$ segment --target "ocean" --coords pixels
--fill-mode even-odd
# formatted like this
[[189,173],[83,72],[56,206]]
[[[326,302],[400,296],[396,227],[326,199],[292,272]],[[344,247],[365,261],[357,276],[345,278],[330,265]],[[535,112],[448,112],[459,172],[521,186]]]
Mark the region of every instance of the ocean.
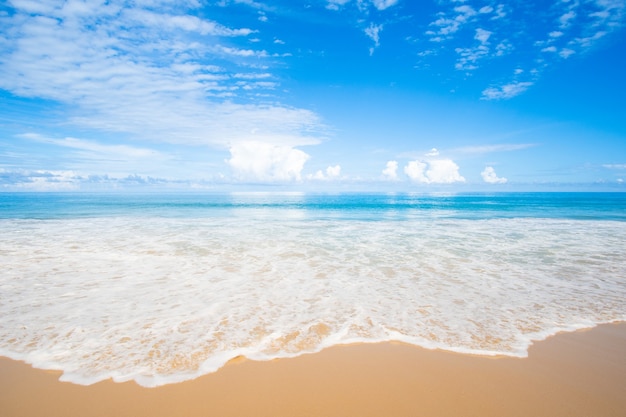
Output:
[[257,360],[292,357],[341,344],[398,341],[428,348],[480,355],[526,357],[530,345],[554,334],[626,319],[626,193],[372,194],[241,193],[225,194],[164,194],[0,193],[0,354],[45,369],[63,370],[62,380],[86,385],[110,378],[118,382],[131,380],[148,387],[187,380],[215,371],[238,355]]

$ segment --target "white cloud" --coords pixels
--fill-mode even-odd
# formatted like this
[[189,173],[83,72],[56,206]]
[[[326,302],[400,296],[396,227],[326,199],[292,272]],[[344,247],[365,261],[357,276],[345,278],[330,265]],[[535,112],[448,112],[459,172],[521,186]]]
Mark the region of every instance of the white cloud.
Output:
[[[357,0],[356,4],[360,11],[366,11],[368,6],[372,6],[380,11],[385,10],[397,4],[399,0]],[[327,0],[326,8],[332,10],[341,10],[339,9],[352,1],[353,0]]]
[[526,91],[529,87],[533,85],[533,82],[520,82],[517,81],[497,87],[490,87],[484,90],[482,94],[482,98],[488,100],[510,99]]
[[507,14],[504,9],[505,9],[505,6],[503,4],[499,4],[496,9],[495,14],[492,18],[492,20],[498,20],[503,18],[507,16]]
[[426,32],[432,42],[441,42],[445,40],[450,39],[466,24],[473,20],[477,13],[471,6],[467,5],[455,6],[450,12],[441,12],[437,14],[437,19],[428,24],[431,27],[439,28],[436,31],[430,30]]
[[84,179],[76,173],[72,171],[50,171],[38,170],[28,171],[22,170],[14,171],[10,171],[0,168],[0,187],[5,189],[14,190],[41,191],[70,191],[80,189],[80,184]]
[[476,62],[485,57],[489,56],[489,48],[483,44],[470,48],[456,48],[455,51],[460,57],[455,65],[455,69],[460,70],[474,70],[478,68]]
[[456,70],[474,70],[478,68],[476,62],[483,58],[489,56],[490,52],[489,43],[489,39],[492,34],[492,32],[479,28],[475,30],[474,39],[480,42],[479,45],[468,48],[456,48],[455,52],[460,56],[455,65]]
[[514,47],[508,40],[504,40],[497,45],[495,49],[496,51],[495,55],[499,57],[499,56],[503,56],[507,54],[512,52],[515,48]]
[[288,146],[278,146],[262,142],[247,141],[239,143],[234,145],[230,148],[231,158],[226,161],[232,169],[236,178],[240,180],[257,182],[290,181],[301,179],[301,172],[307,160],[309,159],[309,155],[302,151]]
[[574,43],[579,45],[584,48],[588,48],[592,46],[595,42],[604,37],[607,33],[607,32],[601,30],[596,32],[592,35],[580,38],[575,38]]
[[564,29],[570,26],[570,21],[574,19],[576,17],[576,13],[575,12],[570,10],[559,18],[560,26],[561,29]]
[[626,170],[626,164],[604,164],[603,167],[609,169],[622,170]]
[[[259,92],[271,92],[277,88],[279,81],[267,68],[261,77],[273,77],[272,81],[260,82],[253,68],[266,67],[270,64],[264,60],[275,55],[263,49],[251,49],[247,37],[254,30],[247,28],[233,28],[192,15],[196,2],[177,3],[176,7],[164,3],[162,8],[156,8],[145,2],[135,3],[134,7],[123,7],[115,2],[94,2],[87,13],[70,3],[61,9],[42,5],[36,7],[24,2],[15,2],[13,15],[0,15],[4,38],[0,44],[0,88],[19,96],[47,99],[65,105],[64,119],[56,120],[59,124],[72,125],[104,132],[122,133],[145,141],[208,146],[226,149],[233,143],[247,140],[266,141],[276,145],[293,146],[317,143],[323,128],[314,112],[280,105],[273,97],[266,105],[259,101]],[[37,15],[31,14],[33,7],[37,9]],[[234,104],[249,102],[256,104]]]
[[327,8],[333,10],[339,10],[340,7],[343,6],[351,1],[352,0],[328,0]]
[[471,17],[477,14],[476,13],[476,12],[471,6],[467,5],[462,5],[454,8],[454,11],[458,13],[456,19],[461,22],[465,22]]
[[388,8],[397,4],[398,0],[371,0],[372,4],[379,10],[384,10]]
[[397,177],[398,162],[394,160],[393,160],[386,162],[386,166],[382,173],[385,178],[391,180],[396,180],[398,176]]
[[119,144],[115,145],[104,145],[97,142],[81,139],[69,137],[62,139],[57,139],[44,137],[38,134],[29,133],[18,136],[23,138],[36,141],[93,153],[99,157],[111,157],[115,158],[119,157],[144,158],[152,158],[157,157],[159,153],[152,149],[142,148]]
[[505,178],[498,177],[493,167],[489,166],[487,166],[481,173],[481,175],[483,179],[486,183],[493,184],[503,184],[507,182],[507,179]]
[[440,155],[438,149],[434,148],[433,147],[430,151],[425,154],[425,156],[432,157]]
[[416,161],[411,161],[404,167],[404,171],[407,176],[413,181],[421,183],[428,183],[431,181],[426,177],[425,172],[427,168],[427,164],[421,161],[415,160]]
[[334,165],[336,166],[331,166],[327,167],[326,171],[326,175],[330,178],[336,178],[340,176],[341,172],[341,166],[339,165]]
[[[161,151],[147,147],[141,147],[118,143],[107,143],[100,141],[69,137],[61,138],[54,138],[35,133],[28,133],[15,136],[20,146],[25,145],[29,150],[32,161],[43,160],[47,161],[54,160],[53,169],[71,171],[78,175],[87,176],[91,174],[124,177],[132,174],[149,175],[158,175],[163,172],[167,172],[170,179],[179,178],[192,178],[198,176],[198,168],[206,166],[206,162],[191,156],[184,165],[180,163],[181,151],[170,153]],[[33,142],[46,145],[33,147],[26,142]],[[32,162],[31,167],[42,166]]]
[[458,31],[460,27],[460,23],[454,19],[444,18],[442,17],[429,24],[432,26],[438,26],[440,30],[436,31],[428,31],[425,33],[431,37],[431,41],[435,41],[440,42],[443,38],[440,36],[434,36],[437,35],[448,36]]
[[455,152],[470,154],[483,154],[497,152],[505,152],[521,150],[536,146],[535,144],[498,144],[492,145],[471,146],[454,149]]
[[417,160],[411,161],[404,167],[405,174],[414,182],[429,184],[449,184],[457,182],[465,182],[465,178],[460,175],[459,170],[459,166],[453,161],[449,159],[440,159],[426,162]]
[[315,180],[330,180],[339,178],[341,174],[341,165],[336,165],[334,166],[328,166],[325,171],[325,174],[322,170],[318,170],[315,174],[307,176],[308,179]]
[[[579,54],[596,44],[603,37],[626,26],[626,3],[622,0],[593,0],[558,2],[549,8],[509,3],[493,3],[481,6],[468,2],[447,1],[438,1],[439,11],[434,14],[424,34],[429,41],[437,43],[434,49],[440,48],[442,54],[433,54],[441,57],[450,55],[444,53],[452,49],[456,53],[454,68],[464,72],[463,76],[483,66],[482,61],[490,63],[501,57],[517,54],[515,61],[533,62],[540,64],[533,72],[530,68],[525,69],[529,76],[524,79],[515,78],[500,85],[483,86],[482,98],[490,100],[511,98],[522,93],[533,85],[545,69],[574,54]],[[537,25],[534,20],[553,22],[547,31],[529,29]],[[524,56],[531,46],[537,47],[534,59]],[[474,30],[474,45],[466,34]],[[505,63],[494,68],[506,67]],[[554,53],[550,57],[545,53]],[[428,66],[426,62],[420,66]],[[515,14],[515,20],[510,19]]]
[[215,22],[204,20],[194,16],[180,15],[173,15],[165,13],[157,13],[144,9],[125,9],[123,13],[126,20],[134,25],[152,27],[159,27],[165,30],[171,30],[180,29],[191,32],[196,32],[202,35],[227,36],[247,36],[255,31],[247,28],[237,29],[233,29],[225,27]]
[[383,25],[377,25],[373,23],[371,23],[364,31],[367,36],[374,42],[374,47],[370,48],[370,55],[372,55],[376,47],[377,48],[380,44],[380,38],[379,34],[383,29]]
[[474,39],[479,40],[482,44],[486,44],[487,43],[489,38],[492,34],[492,32],[484,29],[478,28],[475,33]]
[[[22,170],[10,171],[0,168],[0,189],[15,191],[64,191],[109,189],[151,185],[164,186],[182,184],[182,182],[170,181],[165,179],[133,174],[120,176],[102,175],[88,175],[80,174],[74,171],[54,170]],[[187,186],[194,183],[186,182]]]

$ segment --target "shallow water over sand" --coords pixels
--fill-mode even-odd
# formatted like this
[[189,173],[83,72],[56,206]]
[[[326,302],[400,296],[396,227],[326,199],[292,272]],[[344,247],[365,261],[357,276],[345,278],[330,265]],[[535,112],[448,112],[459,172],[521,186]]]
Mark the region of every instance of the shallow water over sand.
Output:
[[529,345],[554,333],[626,319],[624,303],[626,296],[626,222],[619,218],[624,198],[618,197],[605,217],[597,199],[567,204],[554,200],[487,196],[469,201],[453,197],[404,196],[384,199],[379,196],[334,196],[307,200],[304,196],[264,196],[195,199],[160,200],[153,196],[114,201],[83,196],[73,202],[48,203],[51,212],[25,205],[23,211],[6,205],[0,220],[0,354],[32,363],[36,367],[62,369],[66,380],[85,384],[112,377],[119,382],[132,379],[149,387],[189,379],[218,369],[231,358],[241,355],[260,360],[298,355],[342,343],[397,340],[421,346],[488,355],[525,356]]

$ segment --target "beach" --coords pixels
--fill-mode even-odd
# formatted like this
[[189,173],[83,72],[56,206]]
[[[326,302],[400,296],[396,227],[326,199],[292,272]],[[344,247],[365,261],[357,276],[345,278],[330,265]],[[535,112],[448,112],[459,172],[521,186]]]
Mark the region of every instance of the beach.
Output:
[[364,194],[314,195],[305,194],[185,195],[68,195],[1,194],[0,231],[0,358],[0,416],[153,416],[551,416],[622,416],[626,414],[626,326],[625,321],[626,196],[619,194],[517,194],[432,196]]
[[623,416],[626,412],[626,323],[604,325],[571,333],[562,333],[531,346],[528,358],[487,357],[430,350],[399,343],[358,344],[332,347],[319,353],[269,361],[234,360],[218,371],[189,381],[152,388],[141,387],[134,382],[116,383],[107,380],[88,386],[57,381],[61,372],[37,370],[23,363],[1,358],[0,363],[0,415],[9,417],[60,416],[68,417],[123,416],[294,416],[534,416]]

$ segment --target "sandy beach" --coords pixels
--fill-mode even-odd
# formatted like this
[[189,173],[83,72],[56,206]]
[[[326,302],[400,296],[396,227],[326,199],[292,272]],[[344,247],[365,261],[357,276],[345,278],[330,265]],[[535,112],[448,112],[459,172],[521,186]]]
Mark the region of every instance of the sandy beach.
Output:
[[602,325],[590,330],[561,334],[534,345],[526,359],[480,357],[428,350],[396,343],[342,346],[292,359],[258,362],[243,359],[233,361],[216,373],[187,382],[154,388],[143,388],[133,383],[116,383],[106,381],[89,386],[81,386],[58,381],[59,372],[37,370],[25,364],[4,358],[0,359],[0,415],[8,417],[62,416],[66,417],[125,416],[291,416],[551,416],[622,416],[626,414],[626,324]]

